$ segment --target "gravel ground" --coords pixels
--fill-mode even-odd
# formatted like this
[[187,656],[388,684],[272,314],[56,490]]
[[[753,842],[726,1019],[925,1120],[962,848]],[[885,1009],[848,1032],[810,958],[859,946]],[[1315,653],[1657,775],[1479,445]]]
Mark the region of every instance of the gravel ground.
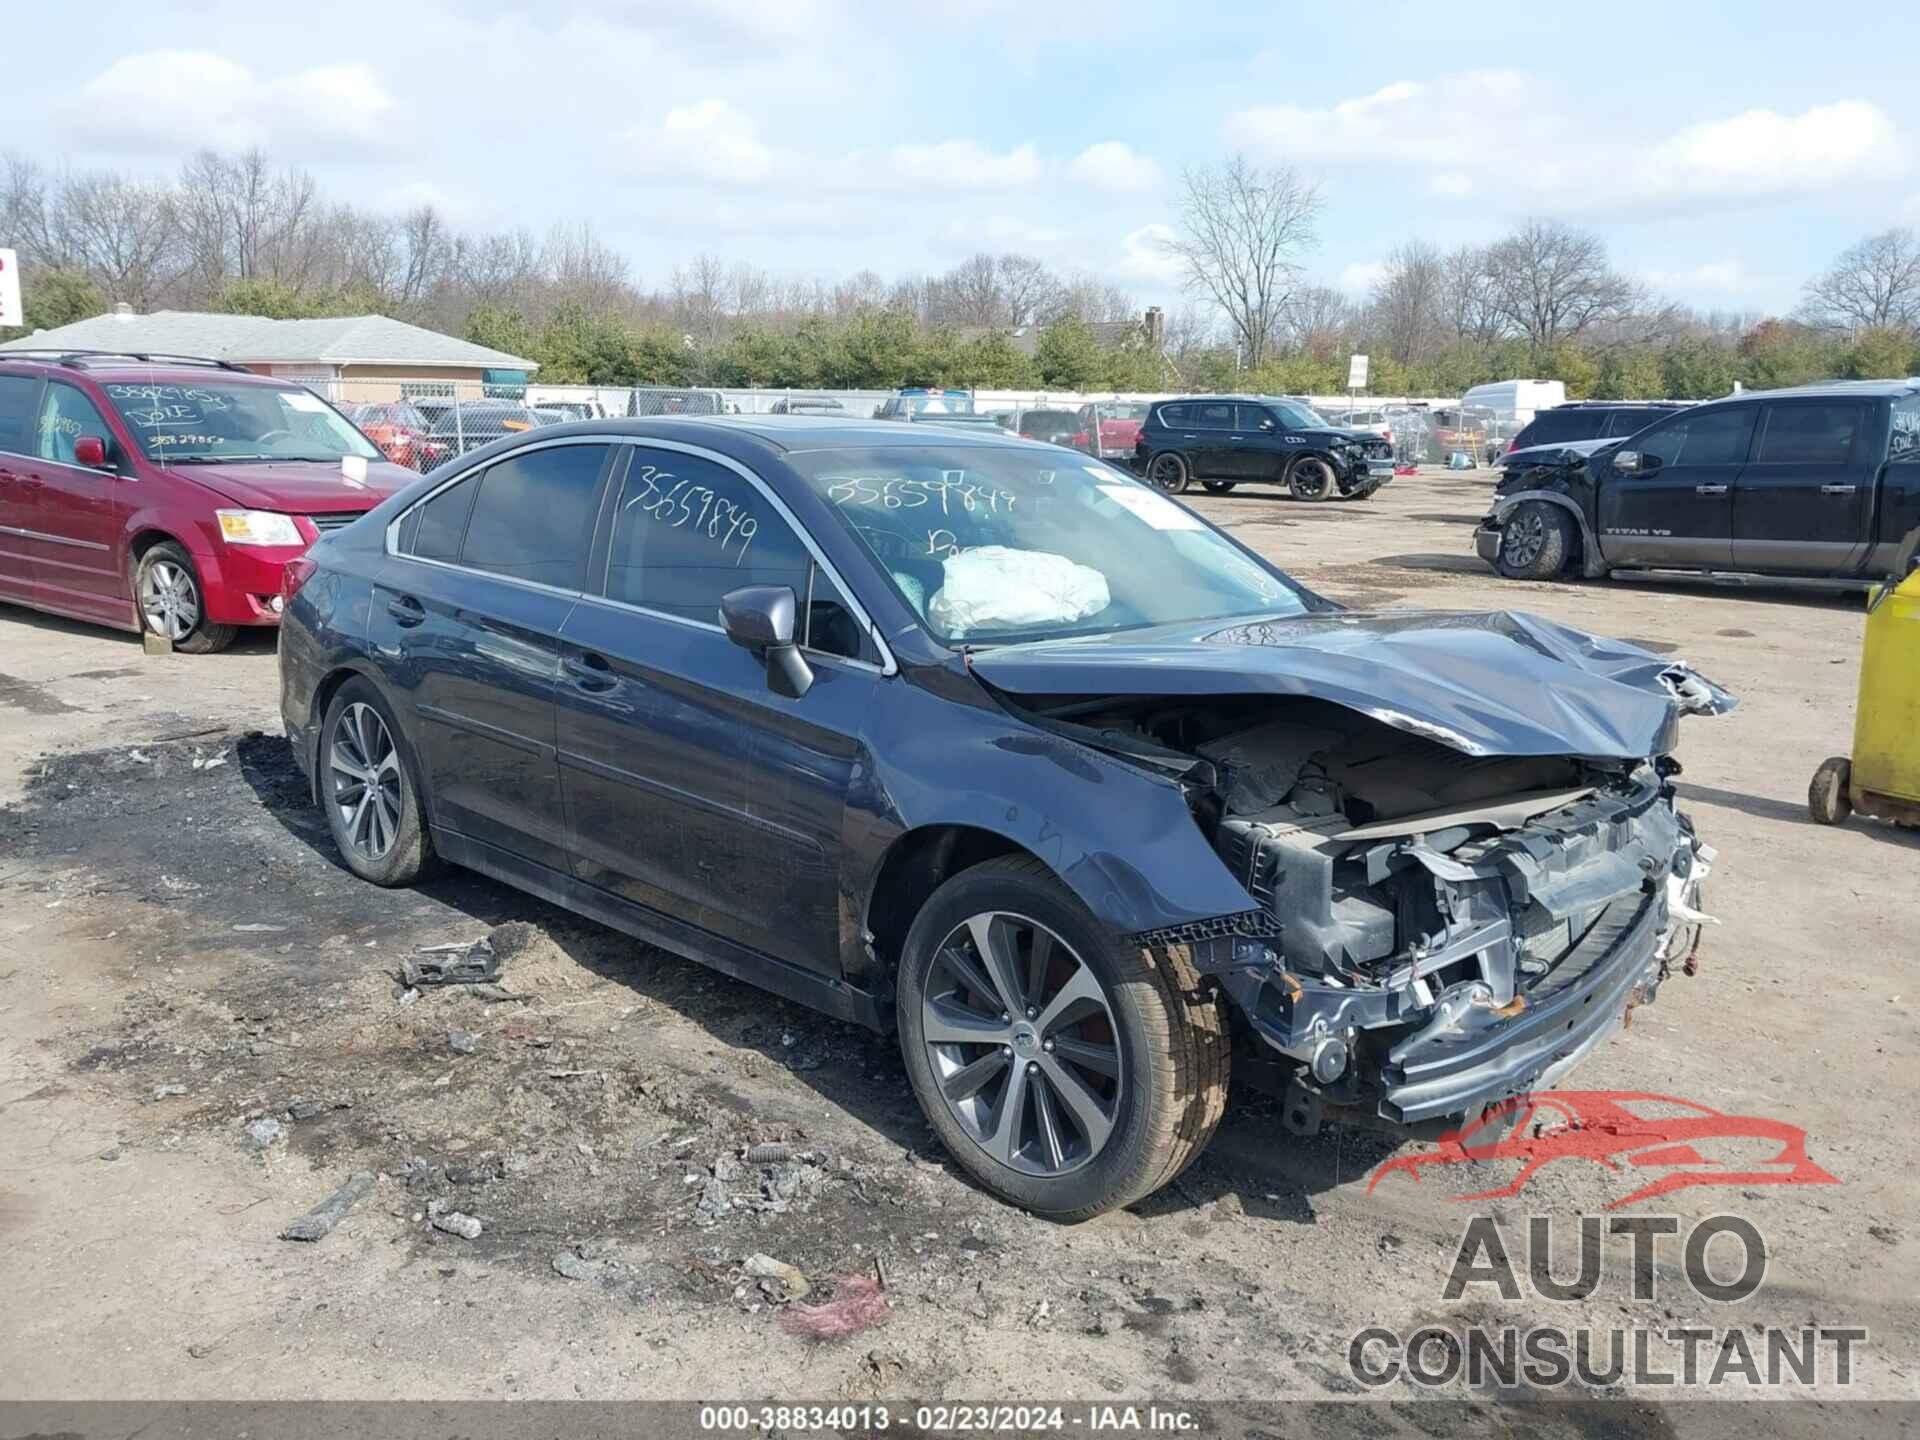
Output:
[[[1720,859],[1700,974],[1674,978],[1574,1080],[1581,1088],[1647,1090],[1800,1126],[1837,1187],[1685,1190],[1641,1210],[1749,1218],[1768,1242],[1766,1283],[1737,1308],[1699,1299],[1664,1255],[1654,1301],[1632,1296],[1623,1237],[1609,1238],[1604,1283],[1583,1302],[1442,1293],[1469,1213],[1494,1214],[1510,1239],[1549,1215],[1563,1236],[1641,1182],[1577,1160],[1551,1165],[1514,1198],[1460,1205],[1483,1177],[1367,1181],[1383,1160],[1424,1150],[1336,1127],[1306,1141],[1285,1136],[1268,1101],[1237,1093],[1214,1146],[1174,1187],[1132,1210],[1066,1229],[1012,1211],[972,1188],[932,1142],[892,1046],[466,874],[400,893],[360,885],[339,867],[279,735],[272,639],[255,636],[221,657],[146,659],[135,638],[0,609],[0,1235],[11,1263],[0,1315],[0,1397],[1002,1398],[1333,1399],[1354,1395],[1347,1342],[1360,1327],[1473,1324],[1865,1325],[1871,1333],[1852,1392],[1881,1401],[1916,1398],[1919,1223],[1911,1185],[1920,838],[1868,821],[1824,831],[1806,819],[1804,788],[1819,760],[1848,749],[1862,624],[1859,599],[1662,586],[1500,583],[1469,552],[1489,486],[1480,472],[1400,478],[1371,503],[1302,505],[1259,487],[1194,503],[1323,592],[1351,604],[1528,609],[1684,657],[1743,698],[1734,716],[1685,724],[1682,793]],[[396,977],[416,947],[491,936],[505,958],[497,987],[406,988]],[[1599,1421],[1533,1413],[1566,1433],[1697,1434],[1735,1427],[1725,1410],[1618,1405]],[[1497,1411],[1319,1410],[1310,1429],[1344,1433],[1485,1433]],[[280,1230],[362,1171],[374,1175],[369,1194],[316,1243],[281,1240]],[[1781,1416],[1797,1428],[1877,1428],[1877,1409]]]

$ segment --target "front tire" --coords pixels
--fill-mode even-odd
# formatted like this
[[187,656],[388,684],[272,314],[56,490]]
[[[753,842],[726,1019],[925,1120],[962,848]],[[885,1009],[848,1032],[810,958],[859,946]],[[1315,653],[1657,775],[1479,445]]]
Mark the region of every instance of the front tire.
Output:
[[1184,458],[1176,453],[1166,452],[1154,457],[1147,467],[1147,480],[1165,493],[1177,495],[1185,493],[1191,482],[1190,470]]
[[386,702],[370,681],[357,677],[343,684],[330,702],[322,724],[316,765],[317,787],[334,840],[344,863],[356,876],[384,887],[406,887],[428,869],[433,857],[410,750]]
[[228,647],[238,630],[235,626],[211,622],[207,616],[204,588],[189,553],[176,542],[164,541],[151,546],[138,560],[134,574],[135,604],[145,629],[165,637],[176,650],[191,654],[210,654]]
[[1529,501],[1517,507],[1502,526],[1495,564],[1499,573],[1506,578],[1540,580],[1554,579],[1566,568],[1573,547],[1572,520],[1559,507],[1540,501]]
[[1201,995],[1199,979],[1181,950],[1142,950],[1109,931],[1037,859],[1013,856],[968,869],[941,885],[915,919],[902,953],[896,1004],[900,1038],[911,1083],[929,1121],[956,1161],[987,1189],[1023,1208],[1063,1221],[1079,1221],[1142,1199],[1173,1179],[1209,1141],[1224,1109],[1229,1063],[1228,1037],[1219,1000]]
[[1325,500],[1333,493],[1336,485],[1336,477],[1330,463],[1315,456],[1304,456],[1294,462],[1288,471],[1287,488],[1294,499],[1308,502]]

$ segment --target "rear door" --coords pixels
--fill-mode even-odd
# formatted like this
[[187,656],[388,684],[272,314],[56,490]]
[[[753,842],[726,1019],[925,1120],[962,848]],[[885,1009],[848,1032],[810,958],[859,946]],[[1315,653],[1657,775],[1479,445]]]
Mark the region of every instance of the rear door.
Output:
[[34,427],[41,381],[35,376],[0,373],[0,599],[29,604],[35,599],[35,569],[32,558],[33,530],[28,520],[38,481],[31,471]]
[[562,875],[568,868],[566,828],[555,749],[555,697],[560,675],[560,631],[580,598],[603,484],[618,447],[583,439],[529,446],[443,487],[401,518],[393,556],[374,591],[369,633],[390,677],[412,703],[411,732],[426,779],[434,825]]
[[1190,420],[1182,440],[1195,479],[1239,479],[1233,468],[1237,460],[1235,437],[1238,420],[1235,404],[1223,401],[1187,402],[1186,409]]
[[[887,684],[864,619],[763,481],[718,456],[654,444],[636,448],[605,525],[605,574],[565,625],[557,737],[577,878],[600,889],[801,967],[838,973],[841,838],[850,788],[872,767],[862,760],[862,726]],[[804,696],[790,699],[769,689],[764,661],[728,640],[718,620],[722,596],[746,585],[788,586],[796,592],[814,683]]]
[[[1596,508],[1598,535],[1605,558],[1616,564],[1726,569],[1732,562],[1732,492],[1748,454],[1757,406],[1714,406],[1684,413],[1645,431],[1601,463]],[[1637,467],[1622,468],[1627,456],[1637,457]]]
[[97,406],[85,392],[68,382],[51,378],[45,384],[34,426],[34,455],[25,462],[35,482],[28,528],[37,532],[32,542],[39,603],[66,613],[122,625],[134,623],[131,576],[121,564],[117,548],[127,507],[126,487],[140,482],[122,478],[115,470],[82,466],[75,457],[75,443],[83,437],[101,440],[111,465],[123,451]]
[[1864,546],[1874,476],[1882,455],[1868,435],[1872,405],[1864,399],[1783,399],[1764,404],[1753,453],[1736,484],[1733,517],[1733,559],[1739,568],[1767,571],[1847,572],[1856,566]]

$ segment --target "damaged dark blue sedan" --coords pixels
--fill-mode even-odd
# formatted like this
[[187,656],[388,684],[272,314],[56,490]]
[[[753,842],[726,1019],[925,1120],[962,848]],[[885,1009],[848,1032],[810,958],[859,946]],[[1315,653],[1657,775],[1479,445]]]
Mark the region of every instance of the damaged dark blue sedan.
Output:
[[1290,1129],[1337,1119],[1429,1135],[1559,1079],[1692,955],[1710,852],[1674,804],[1676,721],[1732,702],[1685,667],[1530,616],[1348,611],[1319,597],[1170,498],[1107,465],[1008,437],[799,417],[581,422],[505,439],[462,458],[324,538],[290,570],[280,652],[284,722],[347,865],[374,884],[407,885],[437,860],[468,866],[783,996],[899,1037],[913,1089],[953,1155],[988,1188],[1039,1213],[1078,1219],[1140,1199],[1173,1178],[1204,1147],[1221,1114],[1230,1071],[1282,1093]]

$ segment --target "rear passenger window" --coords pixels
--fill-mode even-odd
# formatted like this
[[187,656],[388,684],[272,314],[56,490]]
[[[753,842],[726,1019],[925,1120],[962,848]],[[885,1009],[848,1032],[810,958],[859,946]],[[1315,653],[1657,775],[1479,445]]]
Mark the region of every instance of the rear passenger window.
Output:
[[415,557],[451,563],[457,561],[478,487],[478,479],[468,479],[445,489],[413,512],[415,518],[410,522],[411,536],[403,526],[402,549]]
[[749,585],[783,586],[793,591],[807,626],[800,642],[809,648],[857,658],[878,659],[845,600],[816,566],[811,553],[759,488],[736,472],[705,458],[675,452],[635,449],[614,515],[605,592],[609,599],[711,625],[720,625],[720,602],[727,593]]
[[1920,397],[1910,397],[1896,402],[1892,409],[1889,459],[1908,463],[1920,459]]
[[1235,406],[1224,403],[1206,403],[1190,407],[1196,416],[1192,422],[1197,428],[1229,430],[1235,426]]
[[1864,410],[1857,404],[1808,403],[1770,406],[1756,463],[1844,464],[1848,461]]
[[1557,444],[1597,437],[1601,432],[1601,425],[1605,418],[1604,411],[1580,410],[1550,411],[1537,414],[1527,431],[1526,440],[1528,445]]
[[0,375],[0,450],[23,454],[29,452],[29,409],[38,381],[31,376]]
[[464,567],[568,590],[581,589],[593,528],[597,483],[609,449],[606,445],[553,445],[496,462],[471,484],[477,489],[458,562]]

